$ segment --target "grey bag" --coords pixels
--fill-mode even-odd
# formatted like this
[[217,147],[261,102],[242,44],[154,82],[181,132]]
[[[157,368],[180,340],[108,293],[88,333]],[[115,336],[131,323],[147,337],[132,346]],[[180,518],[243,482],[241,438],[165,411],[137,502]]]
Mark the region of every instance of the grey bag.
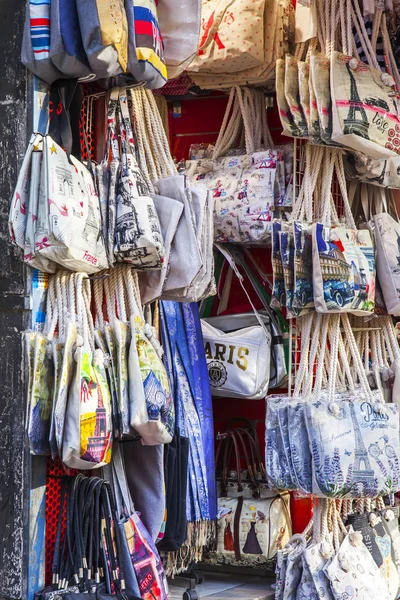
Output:
[[78,0],[77,7],[81,34],[84,48],[91,68],[98,78],[108,78],[127,72],[128,52],[128,27],[123,0],[114,0],[108,3],[100,0]]
[[[184,210],[178,226],[171,250],[169,265],[169,271],[167,275],[163,291],[163,299],[177,299],[173,292],[190,286],[202,267],[203,262],[197,238],[196,222],[192,204],[188,196],[185,184],[185,177],[181,175],[177,175],[161,179],[156,185],[162,195],[172,198],[182,203]],[[169,294],[173,295],[169,298]]]
[[142,304],[149,303],[160,297],[169,268],[169,263],[173,242],[184,208],[183,204],[174,199],[162,196],[153,195],[153,200],[160,222],[162,235],[164,239],[165,253],[165,258],[163,267],[157,271],[138,272]]
[[83,45],[79,27],[79,23],[76,0],[51,0],[50,17],[51,21],[50,34],[50,58],[55,67],[61,72],[63,77],[68,78],[85,78],[93,76],[86,55]]
[[[63,77],[62,73],[55,67],[50,58],[50,3],[35,4],[27,0],[25,21],[22,44],[21,59],[22,63],[33,73],[50,85],[56,80]],[[40,26],[35,24],[35,19],[40,20]]]

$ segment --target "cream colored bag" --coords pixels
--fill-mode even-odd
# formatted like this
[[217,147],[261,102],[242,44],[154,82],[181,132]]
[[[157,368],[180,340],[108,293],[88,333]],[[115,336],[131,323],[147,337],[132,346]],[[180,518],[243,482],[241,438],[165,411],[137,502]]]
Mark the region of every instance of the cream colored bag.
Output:
[[[197,62],[191,64],[189,68],[191,77],[198,86],[208,89],[228,89],[237,85],[253,85],[258,86],[273,84],[276,60],[282,57],[292,49],[290,32],[294,30],[294,12],[291,0],[281,0],[272,3],[267,0],[264,15],[263,61],[255,67],[238,69],[235,64],[225,65],[225,70],[219,73],[214,71],[206,65],[200,69],[196,66]],[[238,44],[237,37],[233,44]]]
[[[271,35],[273,29],[268,33],[264,29],[264,12],[271,10],[273,16],[275,2],[271,0],[254,0],[250,3],[246,0],[203,0],[202,11],[202,29],[200,33],[199,48],[197,56],[189,67],[191,71],[204,71],[216,73],[223,73],[236,72],[261,66],[264,62],[264,35]],[[274,25],[273,19],[269,18],[267,24]]]
[[[358,30],[368,65],[352,57],[353,43],[346,33],[346,28],[342,29],[343,53],[333,51],[331,58],[332,136],[332,140],[364,153],[373,158],[385,158],[400,154],[400,122],[398,105],[394,90],[395,80],[387,73],[382,73],[373,46],[370,42],[357,2],[351,1],[351,21]],[[379,28],[384,38],[385,52],[390,63],[390,45],[385,42],[387,38],[386,22],[383,17]],[[341,0],[342,6],[346,0]]]

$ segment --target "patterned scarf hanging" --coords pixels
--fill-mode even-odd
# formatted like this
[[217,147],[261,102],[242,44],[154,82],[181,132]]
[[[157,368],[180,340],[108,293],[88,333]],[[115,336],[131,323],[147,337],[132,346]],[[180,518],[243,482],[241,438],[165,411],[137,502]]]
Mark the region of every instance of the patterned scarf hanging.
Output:
[[160,302],[160,309],[163,347],[165,351],[165,362],[174,395],[176,412],[177,426],[181,435],[189,439],[189,472],[187,498],[188,539],[179,553],[168,553],[167,574],[177,573],[187,569],[194,560],[200,560],[205,546],[209,545],[210,539],[214,531],[213,521],[216,514],[216,499],[214,465],[213,428],[211,402],[208,379],[204,383],[204,368],[201,363],[204,351],[199,334],[200,323],[196,327],[196,318],[199,322],[198,310],[190,309],[190,305],[184,305],[174,302]]

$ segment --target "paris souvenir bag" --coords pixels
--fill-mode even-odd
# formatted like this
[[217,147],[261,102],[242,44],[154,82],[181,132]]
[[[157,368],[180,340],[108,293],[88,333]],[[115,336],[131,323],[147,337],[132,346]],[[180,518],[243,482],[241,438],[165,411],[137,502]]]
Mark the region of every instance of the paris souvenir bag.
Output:
[[99,202],[92,175],[86,167],[72,156],[69,161],[67,153],[49,136],[44,137],[44,154],[42,163],[35,243],[35,252],[40,256],[54,261],[70,270],[93,273],[108,267],[104,243],[101,233],[101,220]]
[[387,212],[382,212],[374,216],[376,252],[376,265],[378,278],[380,283],[386,307],[389,314],[396,316],[400,315],[400,254],[399,250],[400,230],[400,223]]
[[[360,13],[358,3],[354,2],[355,10],[352,11],[352,25],[357,25],[364,42],[366,63],[352,57],[352,41],[346,33],[346,27],[342,27],[343,53],[334,51],[331,57],[331,71],[330,76],[332,104],[332,140],[374,158],[390,158],[398,153],[400,137],[400,123],[398,107],[394,92],[395,81],[389,73],[382,72],[375,52],[370,43],[363,18],[359,18]],[[381,31],[385,26],[385,20],[381,18],[380,25]]]
[[75,0],[68,2],[68,0],[51,0],[50,7],[51,20],[50,33],[50,57],[52,62],[62,75],[61,76],[67,78],[94,78],[84,49],[79,24],[77,5],[80,3]]
[[[162,358],[162,350],[152,326],[145,321],[141,306],[140,291],[137,275],[127,266],[121,272],[125,285],[126,294],[129,300],[129,307],[131,331],[131,340],[129,345],[128,364],[129,399],[129,415],[131,427],[140,434],[144,445],[157,445],[171,442],[175,423],[175,411],[169,382]],[[122,297],[120,296],[120,304],[122,304]]]
[[164,56],[168,71],[169,79],[174,79],[183,73],[194,57],[198,49],[198,45],[201,23],[201,18],[202,0],[184,0],[177,11],[173,0],[162,0],[158,5],[157,10],[160,28],[162,34],[164,49]]
[[[193,183],[202,182],[207,186],[215,202],[214,218],[215,238],[217,242],[230,242],[255,244],[264,242],[270,237],[272,208],[275,198],[277,168],[282,152],[272,149],[273,145],[267,125],[263,94],[259,91],[236,87],[232,89],[225,115],[224,123],[214,149],[213,160],[207,159],[187,162],[187,174]],[[232,148],[232,144],[239,135],[242,121],[245,129],[246,153],[224,156]],[[259,115],[257,119],[252,118],[254,114]]]
[[104,365],[104,355],[101,349],[94,350],[94,340],[89,333],[89,307],[84,300],[85,293],[84,286],[85,275],[79,274],[76,279],[77,290],[76,294],[79,323],[83,344],[77,345],[74,356],[74,372],[68,393],[63,434],[62,449],[62,462],[71,468],[86,469],[94,469],[110,462],[112,446],[112,403],[110,391]]
[[398,597],[399,585],[399,574],[395,562],[395,551],[392,543],[392,539],[386,526],[386,520],[382,518],[379,512],[368,510],[362,514],[358,512],[348,515],[347,519],[347,523],[352,526],[355,531],[359,531],[362,535],[364,543],[373,558],[379,569],[382,577],[385,581],[391,598],[394,600]]
[[150,600],[155,596],[167,600],[168,596],[168,586],[163,566],[155,544],[134,506],[127,479],[123,453],[121,444],[117,442],[114,449],[112,463],[104,469],[106,477],[110,482],[110,488],[114,491],[115,500],[114,515],[116,519],[116,535],[118,546],[118,559],[124,574],[127,594],[139,594],[142,598]]
[[271,334],[264,322],[256,310],[243,283],[243,279],[229,253],[223,248],[219,246],[220,251],[226,258],[238,278],[241,285],[253,310],[258,325],[226,333],[202,319],[202,328],[211,389],[213,396],[234,397],[240,397],[250,399],[261,399],[267,395],[270,375],[271,345]]
[[148,194],[148,190],[136,161],[135,150],[127,99],[126,89],[121,88],[119,93],[121,118],[120,122],[121,134],[121,166],[117,192],[116,204],[115,255],[119,261],[127,262],[139,269],[160,269],[164,260],[164,243],[161,232],[160,223],[152,199]]
[[78,0],[76,4],[83,45],[91,70],[99,78],[105,78],[114,77],[122,73],[126,73],[128,69],[128,23],[123,0],[109,0],[105,2],[101,0]]
[[251,475],[251,466],[247,465],[253,488],[256,492],[252,498],[245,498],[242,478],[241,455],[243,451],[248,463],[251,452],[250,446],[246,446],[246,436],[238,429],[228,431],[225,438],[219,443],[224,445],[219,454],[224,457],[224,471],[229,468],[228,462],[230,454],[229,446],[233,455],[237,475],[236,490],[236,497],[227,497],[223,496],[218,498],[217,547],[215,552],[210,553],[209,561],[213,564],[225,564],[237,566],[250,566],[257,569],[268,568],[268,564],[276,555],[279,549],[284,546],[291,536],[291,520],[289,510],[289,494],[280,494],[274,491],[265,492],[261,498],[257,492],[257,482]]
[[339,552],[333,557],[331,562],[326,565],[325,571],[329,579],[333,596],[337,600],[341,599],[346,593],[350,598],[352,595],[362,600],[367,600],[376,594],[384,600],[392,600],[385,581],[381,575],[377,565],[362,540],[362,536],[350,527],[340,547]]
[[[399,450],[399,421],[397,404],[383,403],[380,390],[371,391],[368,381],[347,315],[331,315],[332,320],[329,376],[328,377],[328,397],[314,400],[306,404],[306,423],[313,464],[313,495],[344,498],[372,497],[397,491],[400,487],[400,464],[397,457]],[[359,387],[355,388],[350,369],[346,368],[350,390],[336,396],[334,392],[337,379],[338,344],[341,324],[344,328],[345,336],[354,364],[355,373],[359,381]],[[342,360],[346,360],[346,354],[342,352]]]
[[[373,244],[370,232],[366,229],[356,229],[348,199],[342,157],[337,150],[326,150],[323,175],[322,206],[322,216],[321,221],[314,224],[312,228],[313,280],[313,290],[315,307],[318,312],[351,312],[358,315],[363,315],[372,313],[374,309],[375,297],[375,261]],[[334,208],[331,202],[331,184],[334,166],[338,177],[345,210],[345,224],[341,224],[338,219]]]
[[21,248],[24,253],[24,262],[42,271],[51,273],[56,271],[57,264],[48,259],[40,258],[35,255],[35,237],[39,191],[43,153],[44,136],[48,125],[48,104],[49,96],[46,94],[40,111],[37,132],[32,135],[20,169],[17,182],[10,205],[8,228],[11,242]]

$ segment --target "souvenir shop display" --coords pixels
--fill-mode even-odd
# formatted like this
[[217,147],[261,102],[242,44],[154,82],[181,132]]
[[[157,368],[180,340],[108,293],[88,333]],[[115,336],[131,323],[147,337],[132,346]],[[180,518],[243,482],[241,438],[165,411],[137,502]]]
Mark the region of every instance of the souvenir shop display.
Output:
[[[26,438],[31,455],[47,457],[46,588],[36,594],[36,600],[70,598],[168,600],[173,578],[192,577],[195,569],[244,577],[258,574],[263,586],[275,574],[275,600],[397,600],[400,589],[399,496],[400,490],[400,345],[396,318],[400,317],[400,229],[395,190],[400,187],[400,155],[398,1],[348,0],[123,0],[28,1],[22,44],[22,62],[40,80],[41,103],[10,203],[8,226],[10,240],[44,282],[31,329],[21,332],[26,388]],[[299,526],[299,503],[312,511],[306,528]],[[183,593],[184,600],[196,600],[194,589]]]

